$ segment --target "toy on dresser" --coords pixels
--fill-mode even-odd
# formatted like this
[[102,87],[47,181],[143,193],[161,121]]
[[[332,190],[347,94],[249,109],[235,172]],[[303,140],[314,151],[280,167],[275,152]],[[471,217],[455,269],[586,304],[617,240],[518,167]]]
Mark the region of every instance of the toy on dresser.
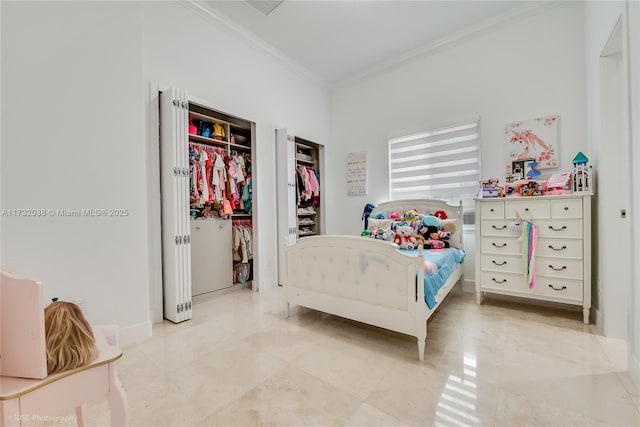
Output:
[[481,182],[482,190],[482,198],[491,198],[504,197],[504,188],[499,185],[499,178],[490,178],[489,180]]

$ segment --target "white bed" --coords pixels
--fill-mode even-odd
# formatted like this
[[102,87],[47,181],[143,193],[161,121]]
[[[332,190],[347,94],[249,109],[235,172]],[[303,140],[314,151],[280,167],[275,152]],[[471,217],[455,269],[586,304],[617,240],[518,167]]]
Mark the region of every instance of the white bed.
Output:
[[[425,301],[424,286],[418,286],[417,277],[422,277],[424,261],[423,256],[409,256],[399,251],[393,243],[357,236],[326,235],[302,238],[286,249],[286,278],[284,282],[285,308],[288,318],[290,305],[298,305],[417,337],[419,360],[424,360],[425,341],[427,334],[427,320],[462,277],[462,263],[458,264],[436,295],[436,306],[430,310]],[[449,219],[456,219],[455,246],[462,248],[462,204],[455,206],[439,200],[416,199],[382,203],[373,210],[372,217],[378,212],[384,210],[401,213],[414,209],[421,213],[431,213],[444,209]]]

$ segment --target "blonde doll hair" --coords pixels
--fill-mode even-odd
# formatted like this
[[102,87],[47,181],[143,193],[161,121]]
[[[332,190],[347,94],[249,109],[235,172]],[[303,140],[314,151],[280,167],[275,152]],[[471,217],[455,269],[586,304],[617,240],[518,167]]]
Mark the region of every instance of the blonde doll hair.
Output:
[[45,324],[47,363],[48,375],[84,366],[91,363],[99,355],[91,327],[76,304],[62,301],[56,301],[48,305],[45,309]]

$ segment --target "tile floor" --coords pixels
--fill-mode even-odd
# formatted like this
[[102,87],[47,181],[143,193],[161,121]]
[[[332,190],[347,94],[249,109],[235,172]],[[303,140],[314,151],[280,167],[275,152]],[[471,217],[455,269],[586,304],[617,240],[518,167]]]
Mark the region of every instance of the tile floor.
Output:
[[[193,320],[176,325],[167,322],[154,326],[153,339],[125,350],[120,366],[120,377],[128,397],[130,426],[304,426],[431,426],[493,425],[498,426],[538,425],[545,426],[640,426],[640,398],[625,372],[626,350],[625,343],[599,336],[593,326],[583,325],[581,311],[535,306],[487,297],[483,306],[475,305],[475,294],[454,290],[429,322],[425,362],[419,362],[414,338],[296,307],[288,320],[283,317],[280,288],[259,293],[239,289],[226,294],[195,299]],[[87,407],[88,425],[109,425],[108,410],[105,402]]]

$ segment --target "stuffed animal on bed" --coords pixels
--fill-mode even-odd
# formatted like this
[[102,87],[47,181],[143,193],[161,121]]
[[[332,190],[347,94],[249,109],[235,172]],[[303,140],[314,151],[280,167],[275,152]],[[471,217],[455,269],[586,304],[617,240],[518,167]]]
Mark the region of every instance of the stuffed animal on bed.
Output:
[[382,233],[382,240],[389,242],[395,241],[394,240],[395,236],[395,232],[390,229],[384,229]]
[[424,245],[422,246],[426,249],[435,249],[450,248],[450,243],[446,240],[451,237],[451,233],[446,231],[441,228],[442,222],[440,219],[432,215],[426,215],[423,219],[420,224],[418,231],[424,240]]
[[447,219],[449,218],[444,210],[439,210],[434,213],[434,216],[442,220]]
[[396,244],[401,248],[406,249],[416,249],[416,240],[413,234],[413,228],[408,225],[396,226],[396,232],[394,242]]
[[415,210],[408,210],[403,216],[403,220],[407,222],[411,222],[418,221],[419,219],[418,212]]

